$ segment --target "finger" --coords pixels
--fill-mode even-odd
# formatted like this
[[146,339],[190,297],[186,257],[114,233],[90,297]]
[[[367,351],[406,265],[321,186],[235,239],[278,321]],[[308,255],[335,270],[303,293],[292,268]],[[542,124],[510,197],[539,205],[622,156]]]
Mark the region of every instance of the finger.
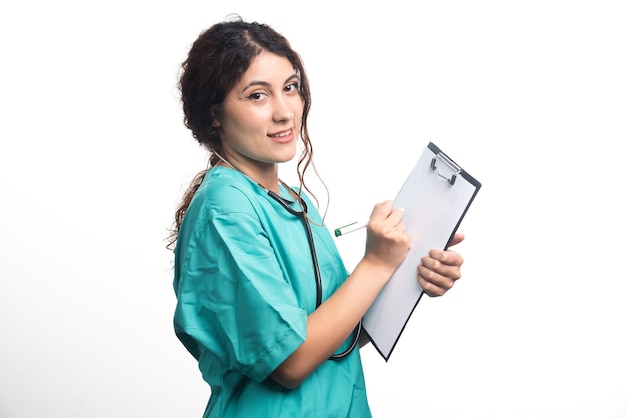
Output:
[[388,222],[395,227],[398,226],[402,226],[402,229],[404,229],[403,225],[403,213],[404,209],[395,209],[390,212],[390,213],[387,218]]
[[444,281],[450,280],[455,281],[461,279],[461,270],[459,266],[450,266],[441,263],[437,260],[426,258],[422,262],[418,267],[418,273],[428,280],[437,283],[445,284]]
[[426,270],[433,273],[432,275],[424,274],[425,278],[429,279],[434,278],[435,274],[448,278],[455,281],[461,278],[461,269],[459,264],[445,264],[438,260],[434,258],[428,257],[424,257],[421,259],[421,263],[418,269],[421,267]]
[[386,219],[393,210],[393,202],[389,200],[375,204],[370,216],[370,220],[381,220]]
[[403,209],[393,209],[393,201],[386,201],[376,205],[372,214],[368,222],[368,226],[383,231],[388,231],[395,230],[404,231],[404,224],[402,220],[403,216]]
[[460,254],[450,250],[430,249],[428,257],[423,257],[421,260],[422,264],[429,259],[435,260],[443,265],[461,267],[464,261],[463,257]]
[[449,247],[451,247],[460,243],[464,241],[465,237],[465,235],[461,233],[456,233],[453,237],[448,246]]
[[431,297],[443,295],[455,285],[455,281],[448,277],[443,276],[427,269],[423,266],[419,266],[417,279],[419,284],[425,292]]

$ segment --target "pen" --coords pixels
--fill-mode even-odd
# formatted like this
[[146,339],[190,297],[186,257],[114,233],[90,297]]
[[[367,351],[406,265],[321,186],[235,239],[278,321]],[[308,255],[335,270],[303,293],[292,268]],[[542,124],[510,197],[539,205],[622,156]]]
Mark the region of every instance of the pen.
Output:
[[355,231],[364,228],[367,224],[368,220],[357,222],[353,222],[339,228],[335,229],[335,236],[338,237]]
[[[335,236],[337,237],[342,236],[361,229],[367,226],[369,218],[367,220],[354,222],[335,229]],[[400,211],[404,211],[404,208],[399,208]]]

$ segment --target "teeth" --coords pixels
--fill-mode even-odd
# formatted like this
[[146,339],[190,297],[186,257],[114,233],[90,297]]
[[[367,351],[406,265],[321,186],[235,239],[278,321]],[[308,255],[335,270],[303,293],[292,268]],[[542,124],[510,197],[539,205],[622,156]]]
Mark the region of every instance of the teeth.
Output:
[[288,132],[279,133],[281,134],[271,135],[273,137],[284,137],[290,134],[291,131],[286,131]]

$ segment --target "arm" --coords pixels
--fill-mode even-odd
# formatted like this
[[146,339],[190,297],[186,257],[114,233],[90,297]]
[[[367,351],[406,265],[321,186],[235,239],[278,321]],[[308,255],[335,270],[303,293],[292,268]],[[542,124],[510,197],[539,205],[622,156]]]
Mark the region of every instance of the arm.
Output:
[[341,287],[315,311],[308,316],[306,341],[295,351],[272,373],[272,377],[283,386],[290,388],[298,386],[305,378],[323,362],[347,339],[370,306],[382,288],[405,257],[409,249],[410,241],[402,220],[402,211],[393,209],[393,202],[387,201],[375,206],[367,226],[367,239],[365,255]]
[[[428,257],[421,258],[422,263],[418,268],[418,282],[428,295],[432,297],[441,296],[447,292],[461,276],[460,272],[460,268],[463,263],[463,258],[458,254],[451,251],[445,251],[431,250]],[[365,333],[361,333],[359,340],[359,348],[367,345],[370,341],[369,336]],[[463,234],[456,234],[448,247],[451,247],[461,242],[465,239]]]
[[[384,285],[404,258],[409,248],[409,240],[401,220],[401,212],[393,209],[392,202],[385,202],[376,206],[368,224],[366,254],[343,285],[307,319],[307,340],[272,373],[272,378],[282,385],[289,388],[297,387],[309,374],[323,362],[343,343],[366,312]],[[458,254],[449,250],[438,250],[432,249],[427,256],[423,257],[417,269],[417,280],[426,293],[431,297],[444,295],[461,276],[460,269],[464,259]],[[448,247],[458,244],[464,240],[464,234],[456,234]],[[363,346],[369,342],[367,335],[363,334],[358,345]]]

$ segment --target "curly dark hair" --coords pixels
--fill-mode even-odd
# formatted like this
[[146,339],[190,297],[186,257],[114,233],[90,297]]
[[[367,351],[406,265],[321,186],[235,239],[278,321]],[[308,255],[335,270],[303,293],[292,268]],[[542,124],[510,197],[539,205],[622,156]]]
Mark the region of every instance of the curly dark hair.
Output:
[[[313,151],[307,127],[307,119],[311,104],[310,87],[303,63],[299,55],[291,47],[287,39],[268,25],[255,22],[246,22],[236,15],[212,26],[200,34],[191,47],[186,59],[182,64],[182,72],[179,83],[185,126],[190,129],[195,139],[210,152],[209,166],[215,165],[220,159],[215,153],[221,153],[221,139],[218,131],[213,122],[220,117],[221,106],[227,95],[248,69],[252,61],[264,50],[286,58],[293,66],[300,79],[300,92],[303,102],[303,110],[300,134],[304,148],[297,165],[301,193],[303,189],[308,190],[304,181],[304,173],[312,163]],[[198,173],[191,182],[175,212],[174,223],[169,235],[167,247],[173,251],[182,221],[193,196],[203,180],[208,168]]]

